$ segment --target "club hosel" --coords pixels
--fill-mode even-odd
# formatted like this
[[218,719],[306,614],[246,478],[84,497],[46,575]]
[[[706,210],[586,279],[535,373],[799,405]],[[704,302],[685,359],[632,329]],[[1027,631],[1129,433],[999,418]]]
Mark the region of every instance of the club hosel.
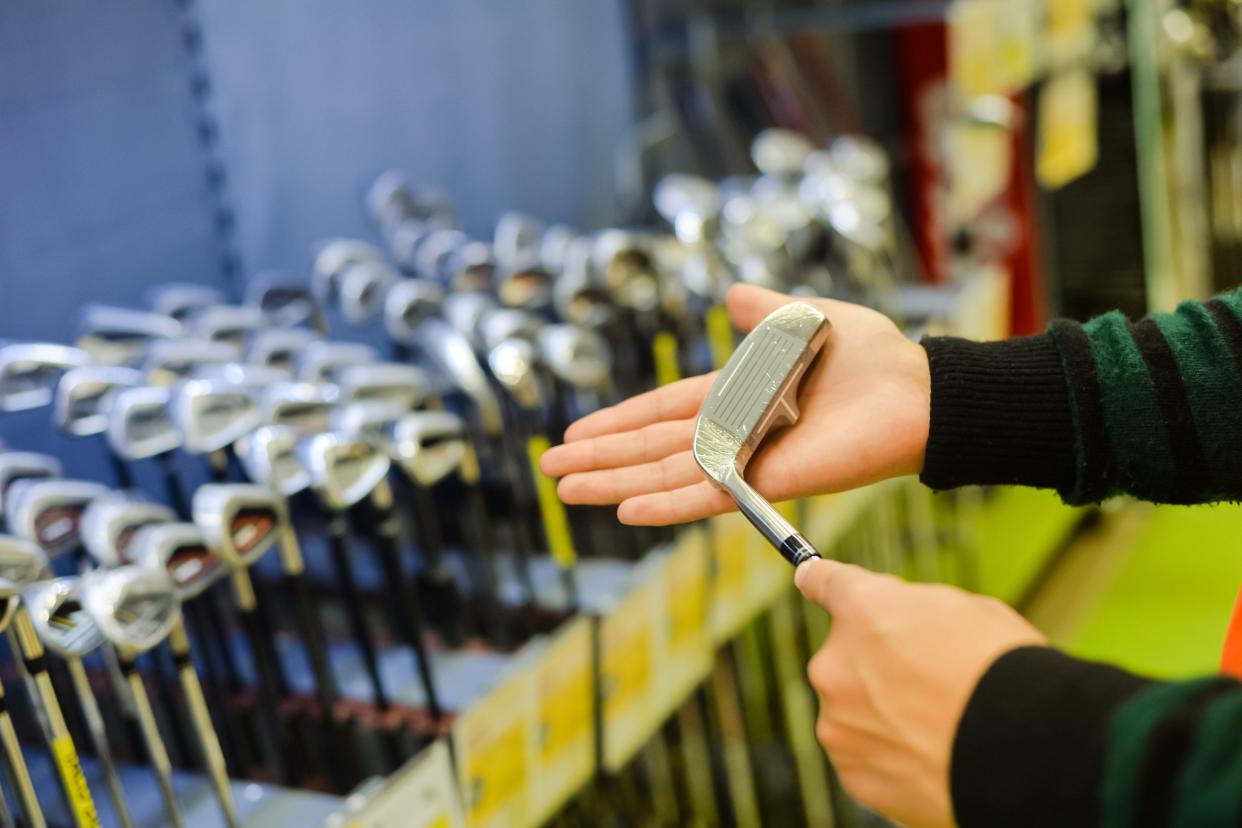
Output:
[[255,612],[257,600],[253,584],[247,568],[237,568],[231,574],[231,581],[234,594],[239,609],[242,613],[249,614]]
[[779,553],[795,567],[811,557],[820,557],[815,549],[767,500],[748,484],[739,472],[733,469],[722,483],[734,498],[741,511]]
[[393,511],[395,500],[391,484],[385,476],[376,486],[372,491],[371,496],[371,502],[373,507],[383,515],[387,515]]
[[481,477],[481,468],[479,458],[476,451],[472,445],[467,444],[461,460],[459,474],[463,483],[469,486],[473,486],[477,485]]
[[301,576],[305,570],[305,561],[300,547],[300,543],[290,521],[286,518],[281,524],[279,547],[279,556],[285,575],[294,577]]

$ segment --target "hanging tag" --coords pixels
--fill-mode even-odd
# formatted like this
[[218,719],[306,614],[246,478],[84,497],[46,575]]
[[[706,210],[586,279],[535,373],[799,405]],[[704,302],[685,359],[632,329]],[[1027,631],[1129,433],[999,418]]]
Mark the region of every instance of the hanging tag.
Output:
[[652,352],[657,384],[661,386],[667,385],[682,379],[678,358],[678,345],[675,337],[671,332],[663,331],[656,334],[652,343]]
[[557,564],[564,569],[572,568],[576,563],[576,552],[564,505],[557,495],[555,482],[541,472],[539,464],[542,456],[550,447],[550,441],[544,436],[535,436],[528,439],[527,447],[532,476],[535,482],[538,501],[550,552]]

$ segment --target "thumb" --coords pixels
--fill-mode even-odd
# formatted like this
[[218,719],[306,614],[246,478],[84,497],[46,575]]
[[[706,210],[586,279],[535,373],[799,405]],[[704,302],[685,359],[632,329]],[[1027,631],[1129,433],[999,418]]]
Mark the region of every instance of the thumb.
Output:
[[805,598],[834,613],[842,607],[844,601],[849,594],[863,584],[873,579],[883,577],[859,566],[826,559],[811,559],[799,565],[795,574],[795,584]]
[[744,332],[748,332],[767,316],[778,308],[795,300],[794,297],[749,284],[734,284],[729,290],[725,299],[730,319],[734,326]]

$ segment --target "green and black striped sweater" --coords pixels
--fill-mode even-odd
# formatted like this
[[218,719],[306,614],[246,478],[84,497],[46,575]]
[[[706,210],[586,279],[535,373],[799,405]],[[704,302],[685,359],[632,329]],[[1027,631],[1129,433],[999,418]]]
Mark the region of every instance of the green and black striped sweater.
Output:
[[[1016,484],[1056,489],[1067,502],[1081,505],[1122,493],[1157,502],[1183,504],[1242,499],[1242,290],[1204,303],[1184,303],[1172,314],[1157,314],[1135,323],[1114,312],[1081,325],[1059,320],[1041,335],[984,344],[949,338],[925,338],[932,374],[931,426],[922,480],[936,489],[969,484]],[[1242,683],[1219,675],[1186,682],[1157,682],[1105,665],[1074,659],[1050,648],[1024,647],[1001,656],[981,679],[958,726],[950,769],[954,810],[962,828],[1038,826],[1242,826]]]

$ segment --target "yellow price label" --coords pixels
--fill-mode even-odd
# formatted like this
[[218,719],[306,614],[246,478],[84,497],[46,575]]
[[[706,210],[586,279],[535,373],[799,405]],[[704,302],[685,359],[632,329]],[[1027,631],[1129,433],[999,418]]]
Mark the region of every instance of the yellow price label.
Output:
[[550,447],[550,441],[544,436],[534,436],[529,439],[527,447],[531,470],[536,486],[536,491],[545,532],[551,554],[556,563],[563,568],[573,567],[576,562],[576,551],[565,508],[557,495],[555,481],[543,474],[539,467],[540,459]]
[[1086,69],[1071,69],[1052,76],[1042,89],[1039,104],[1039,148],[1036,169],[1038,179],[1043,186],[1054,190],[1088,173],[1095,166],[1098,159],[1098,100],[1095,79]]
[[442,814],[435,817],[427,823],[427,828],[451,828],[451,821],[447,815]]
[[620,714],[632,703],[646,698],[651,681],[651,638],[649,628],[618,642],[610,642],[605,654],[602,672],[604,715],[609,719]]
[[667,573],[666,609],[669,620],[668,643],[671,648],[679,648],[702,634],[706,620],[706,584],[702,567],[697,565],[698,561],[692,555],[683,555],[670,560]]
[[100,822],[73,742],[70,736],[66,735],[53,740],[51,744],[53,757],[59,771],[76,824],[80,828],[98,828]]
[[561,751],[575,744],[593,726],[591,676],[588,663],[587,669],[577,670],[557,683],[549,682],[547,687],[542,688],[540,710],[541,740],[540,750],[542,761],[551,762]]
[[705,317],[706,332],[714,365],[718,369],[722,368],[732,354],[734,347],[734,333],[728,315],[727,308],[723,305],[714,305],[707,310]]
[[676,338],[672,333],[666,331],[656,334],[652,343],[652,352],[657,383],[662,386],[678,381],[682,378],[678,358],[678,346]]
[[466,776],[468,804],[473,820],[484,821],[492,814],[524,791],[527,777],[526,756],[527,732],[523,722],[517,722],[502,731],[497,737],[470,754],[466,762]]

